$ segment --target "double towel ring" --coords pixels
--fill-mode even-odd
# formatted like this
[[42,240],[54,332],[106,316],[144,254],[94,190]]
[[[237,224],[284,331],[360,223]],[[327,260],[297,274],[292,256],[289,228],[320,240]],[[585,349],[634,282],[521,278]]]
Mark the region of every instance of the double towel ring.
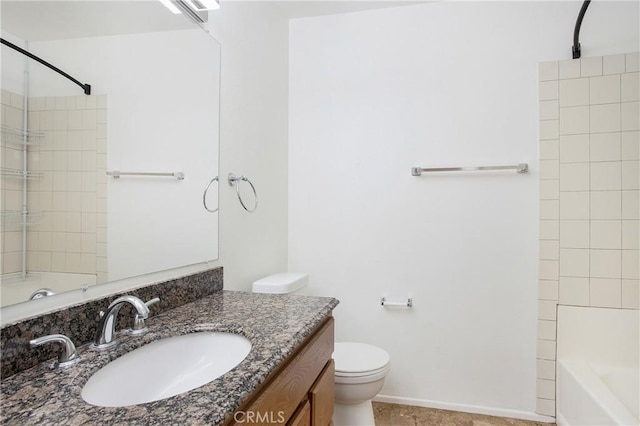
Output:
[[[258,204],[258,198],[256,190],[254,186],[250,180],[246,176],[242,176],[236,177],[233,173],[229,173],[228,178],[228,182],[231,187],[235,185],[236,189],[236,193],[239,201],[242,206],[246,211],[250,213],[254,212],[257,208]],[[239,189],[238,181],[243,181],[247,182],[250,186],[253,192],[255,200],[254,205],[252,209],[247,208],[240,194]]]

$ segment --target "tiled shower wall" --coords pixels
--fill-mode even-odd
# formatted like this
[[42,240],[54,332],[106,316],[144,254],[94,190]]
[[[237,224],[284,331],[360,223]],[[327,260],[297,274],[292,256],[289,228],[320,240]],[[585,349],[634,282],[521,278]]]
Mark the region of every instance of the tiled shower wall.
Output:
[[[42,141],[29,150],[29,170],[42,173],[42,177],[28,186],[28,208],[42,212],[42,218],[39,224],[29,229],[27,239],[28,255],[27,270],[106,275],[106,179],[107,113],[106,96],[41,97],[31,98],[29,104],[29,127],[43,133]],[[106,282],[106,276],[100,276],[98,282]]]
[[21,129],[23,125],[23,96],[3,90],[0,95],[1,111],[2,137],[0,143],[0,167],[4,171],[0,176],[0,208],[1,214],[0,239],[2,256],[0,260],[0,274],[9,274],[21,271],[22,259],[22,233],[20,232],[22,219],[17,213],[22,210],[22,178],[9,175],[5,170],[23,170],[23,151],[20,143],[23,139],[10,129]]
[[540,206],[537,371],[537,413],[555,416],[556,313],[558,304],[628,309],[638,309],[640,302],[640,199],[640,110],[639,57],[637,53],[541,63],[539,67],[540,133]]
[[[96,274],[99,282],[107,281],[106,236],[106,183],[107,113],[106,96],[81,96],[29,98],[28,128],[39,136],[31,139],[28,149],[28,170],[37,176],[28,180],[28,210],[33,213],[27,232],[27,271]],[[3,228],[3,275],[21,270],[22,235],[18,219],[15,226]],[[13,128],[22,129],[22,96],[3,91],[3,123]],[[22,180],[18,178],[3,179],[3,210],[20,210],[22,206]],[[22,151],[19,146],[3,148],[3,166],[22,170]]]

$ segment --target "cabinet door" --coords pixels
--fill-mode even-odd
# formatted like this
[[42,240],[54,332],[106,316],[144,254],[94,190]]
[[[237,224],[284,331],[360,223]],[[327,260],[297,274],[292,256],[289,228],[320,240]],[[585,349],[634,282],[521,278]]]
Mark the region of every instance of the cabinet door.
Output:
[[332,418],[334,406],[334,397],[335,369],[334,360],[331,359],[311,389],[310,394],[312,418],[312,426],[326,426],[330,424]]
[[304,404],[294,415],[287,425],[290,426],[311,426],[311,406],[308,399]]

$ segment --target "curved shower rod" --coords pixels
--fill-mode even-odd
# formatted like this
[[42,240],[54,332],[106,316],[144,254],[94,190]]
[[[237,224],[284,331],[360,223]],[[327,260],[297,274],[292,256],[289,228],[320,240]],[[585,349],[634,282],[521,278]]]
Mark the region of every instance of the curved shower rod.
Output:
[[0,43],[5,45],[42,64],[65,77],[81,87],[86,95],[91,95],[91,85],[82,83],[63,71],[49,63],[40,58],[25,50],[2,38],[0,38]]
[[579,41],[579,36],[580,30],[584,16],[588,7],[590,3],[590,0],[585,0],[582,6],[578,16],[574,30],[573,42],[572,51],[572,55],[573,59],[577,59],[581,57],[581,47]]

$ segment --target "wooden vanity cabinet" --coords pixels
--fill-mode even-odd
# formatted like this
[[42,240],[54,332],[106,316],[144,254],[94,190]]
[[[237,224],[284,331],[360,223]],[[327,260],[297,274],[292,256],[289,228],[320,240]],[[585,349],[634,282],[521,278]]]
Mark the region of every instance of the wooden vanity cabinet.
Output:
[[224,424],[229,425],[257,425],[326,426],[331,424],[334,400],[334,363],[331,358],[334,346],[334,319],[330,316],[318,329],[301,344],[299,348],[270,375],[265,382]]

